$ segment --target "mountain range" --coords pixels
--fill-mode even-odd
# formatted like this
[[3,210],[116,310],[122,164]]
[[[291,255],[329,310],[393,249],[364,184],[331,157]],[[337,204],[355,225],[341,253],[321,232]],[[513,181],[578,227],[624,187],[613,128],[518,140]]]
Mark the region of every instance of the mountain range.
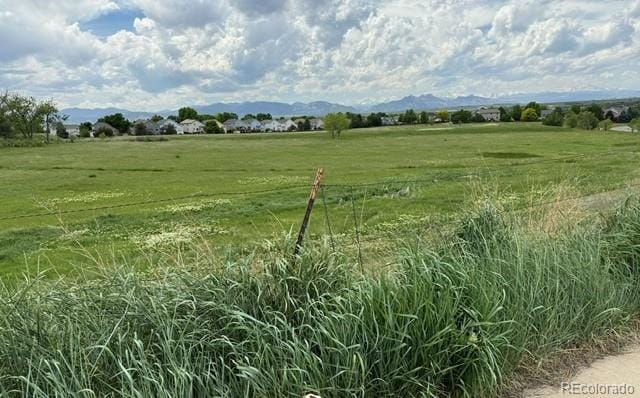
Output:
[[[421,110],[453,109],[460,107],[472,107],[533,102],[550,103],[640,97],[640,91],[634,90],[593,90],[589,91],[525,93],[494,97],[483,97],[474,95],[453,97],[440,97],[430,94],[415,96],[411,95],[398,100],[371,105],[360,105],[350,106],[322,101],[318,101],[307,103],[296,102],[291,104],[279,102],[259,101],[255,102],[217,103],[207,105],[191,106],[202,114],[215,114],[221,112],[231,112],[240,115],[262,113],[269,113],[275,116],[292,116],[297,115],[320,116],[334,112],[400,112],[408,109]],[[168,116],[177,114],[177,110],[167,110],[155,112],[143,112],[111,107],[90,109],[84,108],[68,108],[60,111],[67,116],[69,123],[78,123],[86,121],[94,122],[99,118],[110,114],[121,113],[129,120],[148,118],[154,115]]]

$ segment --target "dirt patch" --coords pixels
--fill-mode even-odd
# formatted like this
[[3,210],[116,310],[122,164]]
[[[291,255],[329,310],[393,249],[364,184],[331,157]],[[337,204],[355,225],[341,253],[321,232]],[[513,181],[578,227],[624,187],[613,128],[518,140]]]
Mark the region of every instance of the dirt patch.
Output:
[[611,127],[611,131],[622,132],[632,132],[632,130],[630,126],[617,126],[612,128]]

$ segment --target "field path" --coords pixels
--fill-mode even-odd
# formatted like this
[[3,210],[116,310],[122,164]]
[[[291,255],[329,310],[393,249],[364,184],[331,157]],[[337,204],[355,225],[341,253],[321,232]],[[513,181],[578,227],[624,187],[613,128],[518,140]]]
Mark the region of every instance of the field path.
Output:
[[[632,346],[624,354],[606,357],[595,362],[581,371],[572,380],[567,380],[564,386],[558,385],[551,387],[544,387],[540,389],[529,390],[524,396],[528,398],[556,398],[574,396],[585,397],[618,397],[623,396],[640,397],[640,346]],[[604,393],[589,394],[589,388],[602,388]],[[620,391],[616,394],[614,388],[627,385],[627,390],[625,394]],[[569,388],[574,388],[573,393]]]

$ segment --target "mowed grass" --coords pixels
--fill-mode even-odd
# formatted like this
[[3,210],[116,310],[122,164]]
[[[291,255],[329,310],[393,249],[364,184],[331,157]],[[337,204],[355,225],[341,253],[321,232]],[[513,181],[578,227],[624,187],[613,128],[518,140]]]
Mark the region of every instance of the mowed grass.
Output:
[[[557,184],[570,184],[578,194],[601,192],[624,186],[638,177],[637,164],[640,152],[640,137],[626,133],[602,133],[546,127],[536,124],[471,125],[446,129],[418,127],[403,127],[348,131],[340,140],[332,140],[327,133],[312,133],[173,137],[163,142],[137,142],[125,139],[83,141],[40,148],[3,149],[0,155],[0,275],[19,274],[39,266],[67,273],[81,257],[76,248],[129,254],[173,247],[203,237],[213,245],[249,246],[299,224],[316,167],[325,167],[325,197],[333,233],[352,233],[354,206],[361,232],[366,235],[392,228],[407,217],[446,216],[462,211],[471,186],[492,186],[515,206],[528,206],[532,193],[542,198],[545,191]],[[327,233],[324,203],[320,202],[312,220],[311,234]],[[51,216],[15,218],[36,213],[93,209],[102,209]],[[198,194],[210,195],[191,199],[173,199]],[[118,207],[129,203],[142,203],[128,207]]]

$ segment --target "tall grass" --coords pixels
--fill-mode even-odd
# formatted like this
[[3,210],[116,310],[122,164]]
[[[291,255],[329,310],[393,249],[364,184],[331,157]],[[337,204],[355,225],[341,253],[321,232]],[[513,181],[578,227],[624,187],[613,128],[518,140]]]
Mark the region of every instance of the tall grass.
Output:
[[8,396],[147,397],[213,396],[228,397],[299,397],[312,392],[324,397],[369,396],[475,397],[491,395],[509,378],[525,356],[541,358],[556,350],[583,345],[611,330],[621,330],[637,312],[640,303],[637,266],[640,241],[640,203],[631,200],[603,223],[586,222],[553,234],[521,228],[519,221],[488,204],[461,220],[455,234],[440,242],[411,237],[397,247],[395,265],[385,273],[360,273],[354,261],[317,242],[294,263],[283,253],[265,257],[233,257],[209,273],[176,269],[148,275],[123,266],[108,265],[97,277],[53,281],[40,277],[0,290],[0,394]]

